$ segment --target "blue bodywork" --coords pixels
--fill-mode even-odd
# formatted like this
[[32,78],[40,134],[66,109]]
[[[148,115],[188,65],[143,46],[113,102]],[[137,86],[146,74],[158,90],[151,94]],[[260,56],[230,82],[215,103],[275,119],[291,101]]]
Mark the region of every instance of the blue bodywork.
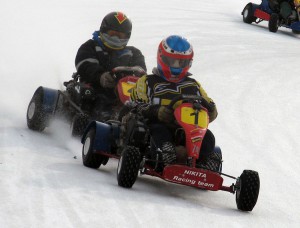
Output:
[[116,124],[99,122],[97,121],[93,121],[89,123],[89,124],[85,130],[85,131],[82,137],[81,141],[84,145],[84,141],[87,134],[91,128],[95,128],[96,133],[93,148],[94,151],[99,151],[109,153],[111,152],[111,146],[113,142],[118,140],[119,139],[120,131],[120,126]]
[[300,22],[296,22],[292,23],[289,27],[290,28],[293,30],[300,31]]
[[260,9],[265,12],[269,14],[272,14],[273,12],[269,6],[268,1],[269,0],[262,0],[262,2],[259,6],[259,10]]
[[250,5],[248,4],[252,5],[253,11],[256,11],[254,10],[259,9],[269,14],[272,14],[273,12],[269,6],[268,1],[269,0],[262,0],[261,4],[257,4],[251,3],[251,2],[246,5]]
[[55,111],[59,94],[58,90],[51,89],[46,87],[42,87],[42,86],[35,91],[42,90],[43,90],[43,111],[47,114],[53,114]]

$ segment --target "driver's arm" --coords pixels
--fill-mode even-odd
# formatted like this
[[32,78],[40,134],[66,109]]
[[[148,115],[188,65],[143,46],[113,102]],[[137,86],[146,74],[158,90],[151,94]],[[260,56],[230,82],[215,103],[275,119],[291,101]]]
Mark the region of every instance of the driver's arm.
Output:
[[94,43],[92,40],[90,40],[83,44],[82,44],[78,50],[75,60],[75,64],[77,71],[81,77],[82,81],[84,81],[88,83],[92,83],[93,85],[98,84],[99,84],[99,80],[100,76],[105,70],[104,68],[99,62],[95,48]]
[[159,106],[160,105],[152,105],[150,99],[151,94],[151,90],[148,86],[147,81],[147,77],[146,75],[139,78],[139,79],[131,92],[131,100],[134,104],[136,110],[146,118],[150,120],[154,120],[157,119],[157,114]]
[[133,54],[132,58],[131,59],[130,66],[138,66],[142,68],[143,68],[144,71],[147,72],[146,64],[145,63],[145,59],[141,51],[138,49],[134,47],[131,47]]
[[199,82],[197,82],[199,86],[199,91],[201,96],[209,103],[209,107],[205,107],[208,109],[209,121],[211,122],[215,120],[218,114],[216,106],[213,100],[209,97],[204,89]]

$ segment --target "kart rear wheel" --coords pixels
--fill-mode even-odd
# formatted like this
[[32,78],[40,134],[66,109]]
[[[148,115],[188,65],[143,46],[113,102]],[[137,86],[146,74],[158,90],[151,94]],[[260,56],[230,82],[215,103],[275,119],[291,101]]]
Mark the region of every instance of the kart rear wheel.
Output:
[[27,113],[27,124],[28,128],[37,131],[43,131],[47,125],[48,119],[48,117],[43,109],[43,100],[44,96],[43,89],[42,87],[39,87],[34,94],[28,106]]
[[279,15],[275,13],[272,13],[270,17],[270,19],[268,25],[269,31],[272,32],[276,33],[278,29],[279,25]]
[[254,13],[253,5],[250,3],[246,5],[242,12],[243,17],[243,21],[246,23],[250,24],[256,20],[256,16],[255,18]]
[[90,168],[98,169],[101,165],[102,164],[107,163],[108,157],[106,157],[106,156],[94,153],[93,147],[95,139],[95,128],[91,128],[85,137],[83,142],[82,155],[83,165]]
[[240,177],[238,179],[236,185],[236,201],[237,207],[239,210],[246,211],[252,211],[252,210],[256,204],[258,198],[260,186],[260,181],[258,173],[256,171],[248,170],[244,170]]
[[294,30],[293,28],[292,32],[295,34],[300,34],[300,31],[298,30]]
[[141,155],[138,148],[132,146],[128,146],[123,149],[118,165],[117,174],[118,185],[127,188],[131,188],[135,182],[136,181],[140,165],[141,159]]

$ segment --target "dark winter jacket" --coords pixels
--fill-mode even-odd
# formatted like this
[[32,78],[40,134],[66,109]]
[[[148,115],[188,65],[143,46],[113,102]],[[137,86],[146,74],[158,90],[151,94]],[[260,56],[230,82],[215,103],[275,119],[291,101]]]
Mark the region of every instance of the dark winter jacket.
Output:
[[157,107],[161,105],[168,105],[173,98],[181,94],[197,95],[201,95],[210,104],[209,113],[209,118],[211,123],[217,116],[217,109],[213,101],[207,94],[199,82],[187,76],[184,81],[178,83],[174,83],[166,81],[163,77],[159,76],[158,68],[154,68],[153,71],[154,74],[141,77],[138,81],[136,85],[131,94],[131,100],[136,103],[137,109],[141,113],[146,117],[150,119],[155,119],[156,115]]
[[141,66],[146,72],[146,67],[144,57],[139,49],[128,45],[125,49],[117,51],[108,51],[98,38],[94,34],[94,38],[82,44],[78,51],[75,59],[75,63],[78,74],[79,72],[81,82],[89,83],[98,93],[106,94],[109,97],[114,96],[114,89],[105,89],[100,86],[100,77],[102,73],[109,71],[118,66]]
[[[288,15],[290,15],[292,8],[294,8],[294,4],[293,0],[269,0],[269,6],[272,10],[273,11],[277,13],[282,13],[282,11],[288,11]],[[289,4],[284,4],[284,3],[288,3]],[[283,13],[286,14],[285,12]]]

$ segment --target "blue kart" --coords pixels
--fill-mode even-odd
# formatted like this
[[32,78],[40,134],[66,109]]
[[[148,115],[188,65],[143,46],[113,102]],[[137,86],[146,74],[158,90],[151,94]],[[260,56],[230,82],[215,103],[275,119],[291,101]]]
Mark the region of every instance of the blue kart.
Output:
[[257,24],[263,21],[268,21],[268,27],[270,32],[277,32],[278,28],[281,27],[285,27],[291,29],[292,29],[293,33],[298,34],[300,34],[300,20],[299,22],[300,16],[300,5],[295,6],[292,10],[292,14],[288,19],[284,19],[280,14],[278,8],[276,8],[269,3],[269,0],[262,0],[261,4],[260,5],[252,3],[251,2],[246,5],[242,12],[243,20],[245,23],[252,24],[250,23],[254,22]]

